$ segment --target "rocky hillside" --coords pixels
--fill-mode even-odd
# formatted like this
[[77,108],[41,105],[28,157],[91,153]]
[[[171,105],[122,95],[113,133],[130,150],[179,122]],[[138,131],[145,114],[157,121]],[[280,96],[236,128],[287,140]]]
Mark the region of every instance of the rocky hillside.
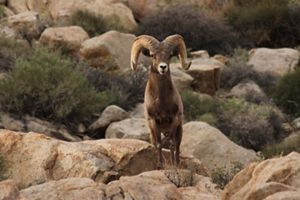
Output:
[[[300,200],[300,61],[300,7],[296,1],[276,1],[271,3],[267,0],[240,1],[190,0],[89,0],[0,0],[0,200],[74,200],[78,199],[123,200],[167,200],[171,199],[182,200]],[[180,93],[184,104],[184,122],[180,164],[177,168],[171,165],[169,150],[163,149],[164,167],[158,170],[155,150],[151,143],[150,132],[144,117],[144,94],[151,58],[140,55],[137,73],[130,70],[130,53],[133,42],[139,34],[150,34],[161,40],[175,32],[183,36],[188,49],[188,60],[193,63],[188,71],[183,70],[176,58],[172,59],[170,68],[172,79]]]

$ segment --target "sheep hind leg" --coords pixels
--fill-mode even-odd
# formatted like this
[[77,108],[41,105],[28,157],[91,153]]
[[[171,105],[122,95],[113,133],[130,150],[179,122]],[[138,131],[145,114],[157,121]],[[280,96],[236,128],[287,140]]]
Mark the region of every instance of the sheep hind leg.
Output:
[[183,130],[181,125],[177,127],[176,134],[175,139],[176,137],[175,144],[175,148],[176,150],[175,155],[175,160],[177,167],[180,163],[180,145],[181,143]]
[[158,163],[157,168],[161,169],[163,164],[162,151],[161,134],[158,126],[155,120],[151,119],[152,120],[148,120],[149,126],[151,133],[152,139],[152,143],[154,146],[157,152]]

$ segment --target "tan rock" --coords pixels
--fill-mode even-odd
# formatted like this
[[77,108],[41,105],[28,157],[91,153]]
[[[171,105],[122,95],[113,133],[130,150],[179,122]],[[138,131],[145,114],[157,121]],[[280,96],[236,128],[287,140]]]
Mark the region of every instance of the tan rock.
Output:
[[300,52],[294,49],[284,48],[279,49],[257,48],[258,49],[253,49],[249,52],[250,56],[248,64],[253,66],[256,71],[261,72],[269,72],[281,76],[289,72],[295,70],[293,69],[297,66],[300,56]]
[[190,68],[187,72],[189,74],[194,78],[194,80],[192,84],[193,87],[202,93],[207,93],[211,95],[212,95],[219,89],[220,79],[220,71],[223,66],[224,68],[224,65],[220,62],[214,59],[203,58],[200,58],[192,60],[192,64]]
[[300,197],[300,154],[295,152],[294,152],[284,157],[270,159],[263,161],[259,163],[255,163],[250,165],[235,176],[233,180],[226,186],[224,191],[222,195],[222,200],[254,200],[258,199],[271,200],[298,200]]
[[105,60],[111,60],[111,62],[108,71],[119,70],[123,72],[130,70],[130,52],[132,44],[135,38],[135,36],[131,34],[127,34],[114,31],[110,31],[102,35],[89,39],[82,43],[80,51],[81,56],[90,63],[93,67],[101,67],[101,66]]
[[11,28],[15,31],[23,35],[25,34],[28,36],[34,37],[40,34],[40,24],[39,15],[37,12],[29,11],[28,12],[24,12],[5,18],[5,25],[6,25]]
[[99,138],[103,138],[105,136],[105,132],[107,128],[111,123],[115,122],[120,121],[128,117],[129,117],[129,115],[126,111],[119,107],[114,105],[112,105],[107,107],[106,107],[104,111],[102,112],[100,117],[94,122],[92,123],[88,129],[92,136]]
[[63,47],[75,52],[79,50],[82,43],[83,42],[89,38],[87,32],[80,27],[78,26],[70,26],[68,27],[59,27],[47,28],[42,34],[39,40],[40,42],[48,45],[53,48],[56,47],[56,48]]
[[194,51],[190,53],[193,59],[194,58],[206,58],[206,59],[210,58],[209,53],[205,50],[197,50],[199,51]]
[[42,184],[34,186],[24,189],[20,191],[21,196],[29,200],[56,200],[60,199],[67,200],[83,200],[81,199],[90,200],[105,200],[104,186],[103,184],[99,184],[88,178],[67,178],[69,179],[64,179],[56,181],[52,181]]
[[172,63],[171,66],[171,72],[172,80],[178,90],[181,90],[186,89],[191,87],[192,83],[194,80],[194,78],[181,68],[179,63]]
[[8,7],[16,13],[20,13],[29,11],[26,4],[26,0],[8,0]]
[[231,89],[230,94],[236,97],[242,98],[246,98],[249,95],[256,95],[261,98],[265,98],[266,96],[262,90],[255,82],[250,80],[250,81],[243,82],[238,84]]
[[234,167],[236,163],[246,165],[253,161],[257,159],[257,157],[254,151],[251,151],[239,146],[231,141],[222,133],[217,129],[203,122],[190,122],[183,125],[183,137],[181,145],[181,151],[183,155],[191,155],[200,160],[208,169],[211,173],[215,168],[221,168],[225,167],[228,171],[229,170]]
[[74,12],[78,10],[86,10],[92,13],[97,15],[110,16],[115,16],[119,18],[121,23],[126,30],[134,30],[137,26],[135,21],[131,10],[122,3],[114,3],[109,0],[93,0],[89,1],[81,0],[70,0],[66,1],[56,0],[52,0],[49,5],[49,9],[52,16],[55,20],[60,20],[68,17]]
[[220,62],[225,65],[227,65],[229,62],[229,58],[227,58],[227,57],[220,54],[217,54],[212,57],[212,58]]
[[14,179],[20,187],[24,188],[30,185],[34,185],[46,182],[50,180],[58,180],[63,178],[76,177],[88,177],[101,182],[105,182],[121,175],[134,175],[144,171],[148,171],[156,168],[156,155],[151,145],[145,142],[137,140],[114,139],[106,140],[88,141],[75,143],[65,142],[50,138],[42,134],[30,133],[20,133],[4,130],[0,130],[0,151],[7,163],[7,170],[5,174],[8,178]]
[[0,36],[1,36],[9,38],[16,38],[18,37],[18,33],[14,32],[16,31],[11,28],[7,26],[1,25],[0,23]]
[[136,139],[143,140],[149,142],[150,142],[150,130],[148,127],[146,120],[142,118],[131,118],[110,124],[106,131],[105,137],[108,138],[123,138]]
[[7,180],[0,182],[0,200],[19,200],[19,192],[18,188],[16,184],[13,180]]
[[3,9],[4,14],[4,18],[5,17],[13,16],[14,14],[14,12],[7,7],[5,6],[1,6],[1,2],[0,5],[0,9]]
[[215,185],[210,182],[209,178],[194,174],[190,171],[186,170],[178,170],[155,171],[146,172],[132,177],[121,177],[120,180],[111,182],[107,186],[106,191],[106,195],[109,199],[113,197],[117,199],[126,199],[163,200],[167,200],[171,199],[178,200],[189,200],[198,199],[201,197],[207,197],[207,199],[211,199],[215,200],[219,199],[220,191],[216,189]]

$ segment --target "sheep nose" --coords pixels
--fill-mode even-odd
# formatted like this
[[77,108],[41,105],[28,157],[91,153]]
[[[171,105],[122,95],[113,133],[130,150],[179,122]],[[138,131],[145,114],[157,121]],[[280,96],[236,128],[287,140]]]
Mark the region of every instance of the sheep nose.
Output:
[[160,68],[164,70],[165,68],[166,70],[167,66],[166,64],[162,64],[161,63]]

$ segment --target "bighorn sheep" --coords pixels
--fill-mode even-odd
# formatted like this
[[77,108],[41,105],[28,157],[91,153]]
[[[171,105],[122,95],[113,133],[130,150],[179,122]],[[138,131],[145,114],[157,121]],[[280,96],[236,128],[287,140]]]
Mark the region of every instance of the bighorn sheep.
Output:
[[[152,57],[152,63],[148,80],[145,91],[144,101],[145,105],[145,115],[151,132],[152,142],[157,151],[159,163],[157,167],[162,167],[162,148],[166,143],[171,152],[171,160],[173,164],[178,165],[179,161],[180,145],[182,137],[182,129],[183,107],[182,101],[180,96],[172,81],[171,77],[169,64],[172,56],[178,56],[181,65],[185,70],[189,69],[191,62],[186,63],[187,56],[185,43],[182,36],[178,35],[174,35],[168,36],[164,41],[160,42],[154,37],[146,35],[138,36],[133,44],[131,51],[131,66],[132,70],[136,70],[139,56],[141,52],[146,55]],[[161,132],[165,137],[163,141],[161,138]]]

